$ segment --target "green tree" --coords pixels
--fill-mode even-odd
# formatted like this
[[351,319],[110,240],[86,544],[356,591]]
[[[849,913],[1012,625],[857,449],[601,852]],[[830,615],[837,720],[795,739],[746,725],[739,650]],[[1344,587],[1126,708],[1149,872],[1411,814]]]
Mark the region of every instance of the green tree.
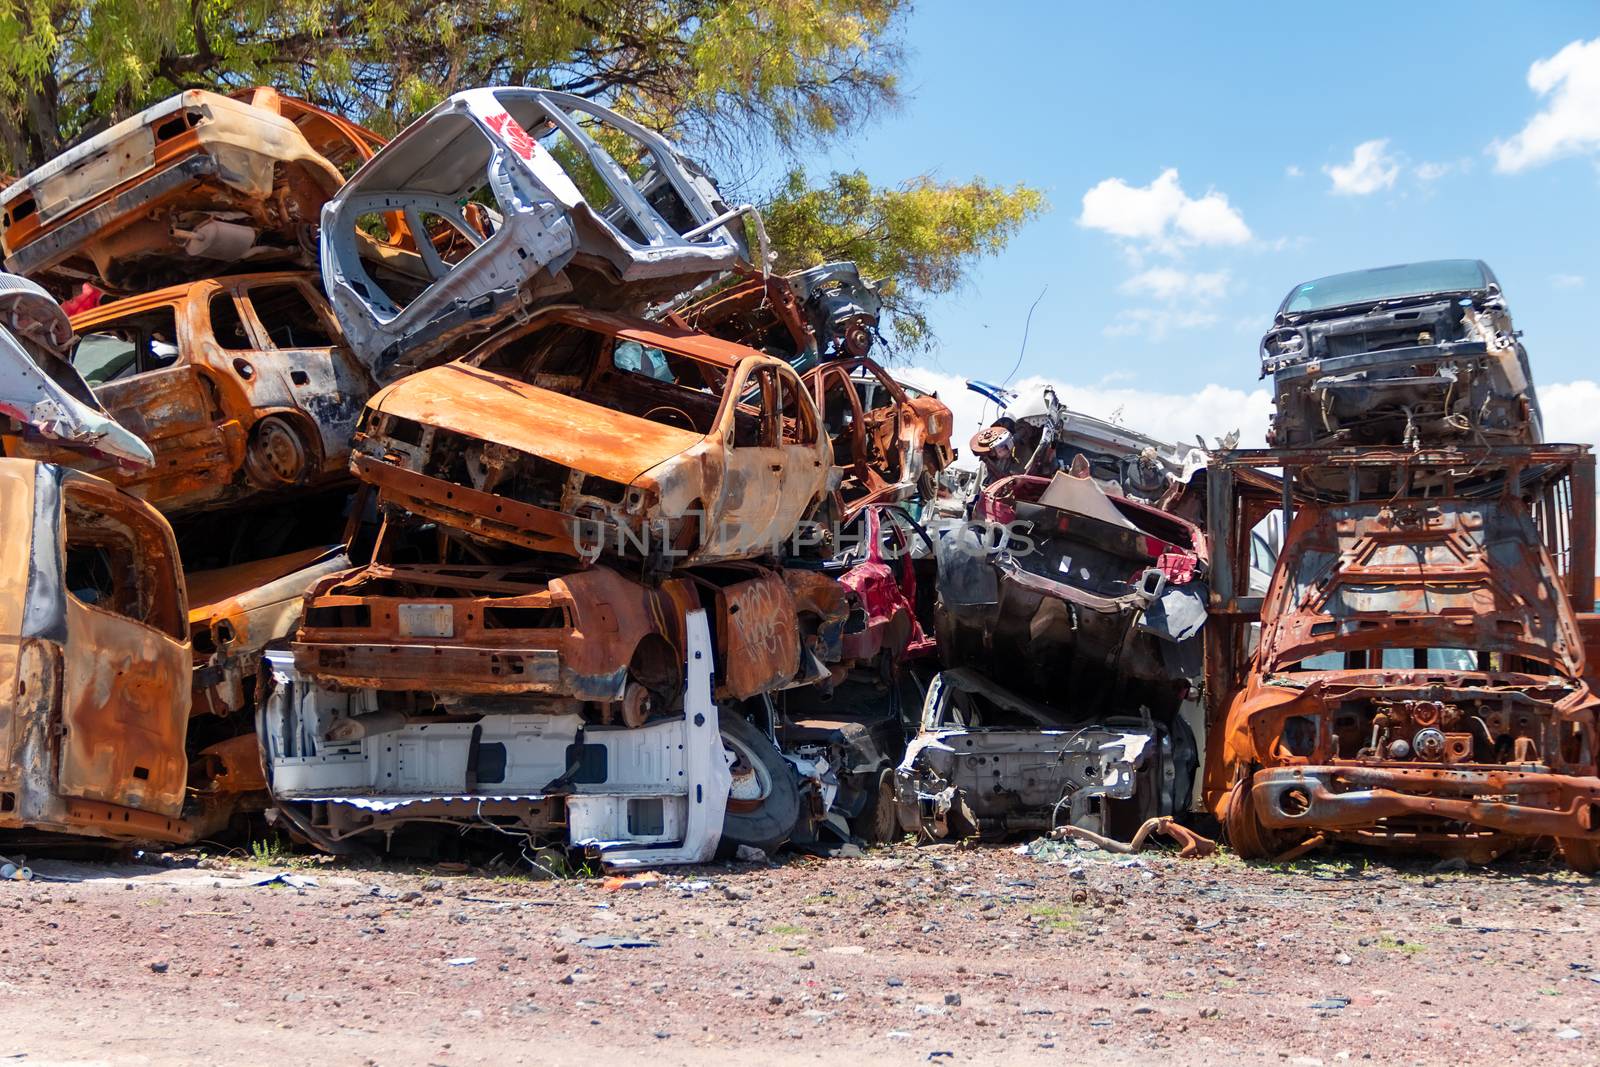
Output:
[[12,0],[0,5],[0,169],[22,174],[142,107],[189,87],[227,91],[266,83],[391,135],[448,94],[474,85],[529,84],[554,87],[600,101],[672,136],[709,165],[726,193],[763,203],[783,270],[837,258],[856,258],[867,276],[884,279],[895,333],[913,345],[927,340],[924,298],[956,288],[976,257],[997,251],[1043,204],[1036,190],[920,178],[895,188],[873,188],[862,174],[837,174],[813,187],[798,167],[766,195],[750,195],[751,179],[773,155],[794,165],[806,151],[842,137],[899,102],[900,28],[912,0]]
[[887,280],[882,294],[893,332],[902,345],[916,350],[930,341],[925,310],[926,298],[958,289],[975,259],[1000,251],[1017,231],[1046,208],[1042,193],[1026,186],[1001,187],[978,179],[962,182],[941,182],[925,175],[891,188],[874,187],[862,172],[836,173],[822,184],[812,184],[801,169],[795,169],[767,200],[763,212],[778,258],[777,269],[785,272],[833,260],[855,260],[864,276]]
[[898,23],[908,0],[11,0],[0,9],[0,162],[17,172],[31,170],[85,134],[184,88],[230,89],[267,83],[391,134],[443,97],[464,88],[489,84],[542,84],[603,101],[683,139],[724,155],[762,143],[791,149],[830,135],[897,101]]

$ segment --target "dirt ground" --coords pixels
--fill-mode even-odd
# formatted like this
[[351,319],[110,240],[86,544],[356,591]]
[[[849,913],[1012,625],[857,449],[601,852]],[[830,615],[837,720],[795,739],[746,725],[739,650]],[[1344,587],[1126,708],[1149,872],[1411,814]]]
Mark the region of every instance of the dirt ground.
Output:
[[1072,850],[1052,863],[998,848],[894,847],[839,861],[785,856],[780,863],[669,870],[645,888],[606,890],[599,879],[541,881],[402,867],[294,860],[287,866],[179,856],[160,866],[37,860],[35,882],[0,882],[0,1061],[22,1064],[594,1064],[835,1063],[841,1052],[882,1064],[945,1063],[1595,1063],[1600,1056],[1600,896],[1590,882],[1538,861],[1456,872],[1348,855],[1277,867],[1151,853],[1134,860]]

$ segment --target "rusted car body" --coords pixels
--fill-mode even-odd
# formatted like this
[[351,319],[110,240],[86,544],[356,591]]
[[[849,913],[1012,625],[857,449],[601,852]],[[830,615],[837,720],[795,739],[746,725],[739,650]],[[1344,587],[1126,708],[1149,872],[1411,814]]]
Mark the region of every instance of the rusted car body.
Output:
[[1359,271],[1303,282],[1288,293],[1261,345],[1262,377],[1273,375],[1276,411],[1267,435],[1268,444],[1280,448],[1356,445],[1434,446],[1493,443],[1528,444],[1541,440],[1541,422],[1526,352],[1512,324],[1499,283],[1482,260],[1444,260]]
[[313,264],[320,208],[341,186],[344,177],[327,153],[341,160],[367,156],[381,139],[353,124],[269,90],[249,91],[245,100],[192,89],[149,108],[73,148],[10,185],[0,196],[0,238],[8,269],[69,290],[86,280],[106,290],[130,292],[190,279],[240,262]]
[[824,362],[807,372],[805,381],[812,391],[833,449],[833,463],[843,470],[838,492],[845,522],[867,505],[933,498],[936,477],[954,459],[950,444],[954,421],[951,411],[937,396],[907,390],[873,360],[862,357]]
[[298,672],[289,653],[268,652],[272,691],[262,713],[260,730],[277,813],[307,838],[334,852],[359,835],[403,832],[442,823],[461,832],[474,827],[503,832],[528,846],[538,841],[591,849],[611,867],[710,860],[720,841],[734,781],[711,688],[713,654],[704,614],[696,610],[684,619],[685,662],[675,668],[685,682],[678,708],[636,726],[599,724],[584,717],[578,703],[535,705],[505,697],[457,695],[446,702],[431,694],[385,694],[376,690],[332,690]]
[[248,573],[193,575],[192,584],[201,596],[216,598],[186,610],[186,587],[170,525],[151,507],[96,476],[26,459],[0,459],[0,514],[6,525],[0,548],[0,817],[0,828],[97,838],[187,843],[216,832],[240,813],[263,810],[267,802],[251,702],[258,650],[292,632],[306,588],[331,558],[308,561],[298,556],[257,565]]
[[[1068,468],[1080,454],[1088,461],[1093,478],[1109,493],[1165,509],[1206,463],[1205,447],[1181,446],[1154,438],[1121,425],[1078,412],[1063,405],[1050,385],[1015,391],[977,380],[967,382],[968,388],[998,405],[1004,414],[970,438],[969,451],[980,461],[988,481],[1013,475],[1051,476],[1056,470]],[[1237,443],[1237,430],[1227,444]]]
[[[458,92],[411,125],[359,170],[323,210],[322,268],[325,287],[355,352],[382,382],[459,349],[462,337],[490,330],[516,312],[566,296],[587,306],[638,312],[750,259],[734,223],[749,208],[728,209],[711,183],[660,136],[592,102],[559,92],[509,87]],[[402,226],[410,241],[394,241]]]
[[353,470],[389,504],[497,543],[573,556],[642,558],[660,570],[772,554],[827,497],[831,463],[811,399],[792,369],[781,360],[680,328],[597,312],[553,308],[497,336],[454,363],[421,371],[386,387],[372,398],[354,445]]
[[[236,502],[247,496],[348,481],[349,441],[370,389],[364,370],[351,356],[311,273],[275,272],[208,279],[111,302],[79,314],[71,322],[79,337],[71,361],[118,423],[137,434],[155,453],[156,463],[146,468],[76,462],[173,515]],[[66,450],[11,440],[7,453],[71,463]]]
[[900,827],[933,839],[972,837],[997,838],[1020,832],[1040,832],[1071,824],[1107,837],[1126,839],[1149,817],[1178,813],[1186,809],[1196,766],[1194,743],[1181,719],[1165,725],[1145,716],[1084,716],[1093,709],[1058,700],[1049,705],[1019,695],[994,681],[988,672],[961,667],[937,674],[928,689],[916,737],[911,740],[893,778]]
[[0,512],[7,528],[0,540],[0,631],[0,742],[7,756],[0,768],[0,826],[98,836],[180,839],[188,833],[183,818],[188,766],[184,748],[189,716],[191,655],[181,574],[171,529],[156,511],[95,477],[23,459],[0,459]]
[[[1236,594],[1239,570],[1229,563],[1217,577],[1218,640],[1209,666],[1214,734],[1207,761],[1206,799],[1237,850],[1248,856],[1272,855],[1313,835],[1488,858],[1535,837],[1555,837],[1572,866],[1589,872],[1600,866],[1600,782],[1597,771],[1596,696],[1585,682],[1585,648],[1572,605],[1586,602],[1593,579],[1594,459],[1585,446],[1505,447],[1478,453],[1312,455],[1277,452],[1234,454],[1228,465],[1287,465],[1301,491],[1271,586],[1259,606]],[[1297,465],[1323,470],[1362,464],[1392,465],[1441,490],[1423,496],[1319,500]],[[1212,488],[1216,535],[1237,544],[1238,532],[1260,514],[1221,477]],[[1260,645],[1245,661],[1239,631],[1258,609]]]
[[692,328],[787,359],[798,369],[809,369],[832,359],[859,359],[867,355],[876,336],[882,305],[876,286],[862,278],[855,263],[841,260],[785,275],[762,274],[749,267],[740,267],[739,280],[675,308],[673,317]]
[[[341,546],[324,546],[213,570],[187,572],[184,579],[189,601],[189,629],[194,658],[192,714],[222,717],[253,710],[253,692],[265,648],[293,636],[299,627],[306,597],[323,578],[350,569],[350,559]],[[245,724],[241,731],[254,735],[253,722]]]
[[394,565],[378,563],[324,578],[310,594],[306,618],[293,643],[296,670],[326,687],[548,698],[556,704],[594,703],[600,721],[642,725],[654,710],[672,706],[682,695],[683,618],[702,606],[709,612],[719,665],[716,688],[718,699],[740,699],[826,676],[826,663],[838,659],[847,606],[845,593],[819,574],[734,565],[674,578],[651,588],[604,566],[569,572],[530,562],[500,565]]
[[978,541],[967,532],[942,539],[939,558],[939,622],[941,651],[948,665],[982,667],[989,675],[1009,679],[1008,687],[1041,701],[1132,711],[1144,705],[1160,716],[1172,716],[1202,675],[1200,632],[1206,620],[1208,549],[1204,533],[1193,523],[1149,506],[1104,493],[1082,462],[1052,478],[1014,476],[986,485],[974,508],[973,522],[990,540]]

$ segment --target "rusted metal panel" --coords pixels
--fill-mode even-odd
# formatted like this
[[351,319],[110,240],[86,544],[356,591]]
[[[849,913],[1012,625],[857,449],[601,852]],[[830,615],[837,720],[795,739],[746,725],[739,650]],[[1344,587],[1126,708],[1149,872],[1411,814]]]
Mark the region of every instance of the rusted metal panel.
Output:
[[779,688],[794,679],[800,669],[801,638],[795,602],[782,576],[774,572],[716,590],[719,648],[725,688],[736,700]]
[[175,817],[181,813],[187,770],[184,748],[188,716],[188,701],[190,658],[187,644],[68,598],[66,654],[63,663],[59,788],[64,795],[105,802]]
[[500,542],[575,556],[641,558],[657,571],[773,554],[824,499],[829,478],[828,448],[809,398],[793,370],[780,360],[722,341],[622,317],[557,309],[537,316],[532,324],[508,331],[455,363],[417,372],[374,395],[354,447],[352,466],[357,476],[378,488],[381,501]]
[[269,644],[292,636],[300,622],[304,598],[318,580],[349,568],[350,561],[341,548],[316,548],[212,571],[191,572],[185,576],[190,603],[188,622],[194,654],[192,713],[225,715],[248,708],[247,684],[257,673],[261,653]]
[[624,485],[697,444],[703,435],[690,430],[663,425],[621,412],[608,410],[578,398],[519,382],[507,376],[456,362],[407,377],[380,392],[372,401],[374,411],[484,439]]
[[[308,614],[294,644],[297,668],[325,684],[380,690],[421,690],[460,693],[522,693],[605,701],[622,700],[630,667],[646,638],[655,635],[672,648],[681,647],[683,611],[697,603],[694,591],[680,579],[651,590],[604,567],[559,576],[527,567],[459,566],[392,566],[376,564],[322,580],[308,598]],[[673,679],[651,679],[657,689],[671,690]]]
[[[242,259],[306,262],[321,205],[343,184],[339,169],[309,144],[297,121],[311,117],[306,109],[257,107],[245,101],[196,90],[181,93],[114,126],[23,177],[0,194],[0,237],[10,270],[71,286],[86,278],[111,291],[146,288],[210,272],[220,262]],[[353,155],[369,151],[373,135],[356,127],[324,127],[314,131],[326,145],[343,143]]]
[[[268,272],[199,281],[104,304],[76,315],[71,322],[83,345],[126,346],[127,367],[95,385],[95,395],[117,421],[153,448],[158,462],[146,470],[74,457],[66,448],[8,440],[9,453],[71,464],[102,476],[172,514],[181,514],[293,488],[326,486],[348,479],[349,440],[371,386],[344,344],[312,273]],[[217,335],[223,320],[237,334]],[[163,357],[153,354],[156,344],[168,346]],[[298,335],[318,344],[297,344]]]

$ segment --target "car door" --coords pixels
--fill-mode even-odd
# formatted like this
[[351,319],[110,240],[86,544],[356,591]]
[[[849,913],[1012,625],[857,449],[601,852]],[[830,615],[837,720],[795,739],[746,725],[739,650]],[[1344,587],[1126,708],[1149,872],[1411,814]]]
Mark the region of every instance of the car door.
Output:
[[780,541],[791,538],[800,522],[805,518],[827,490],[829,470],[828,444],[819,440],[820,428],[815,408],[802,381],[790,367],[780,365],[773,368],[772,382],[777,388],[776,404],[779,444],[782,454],[782,490],[774,510],[770,538]]
[[71,360],[113,418],[148,444],[156,457],[155,467],[135,472],[113,469],[96,471],[140,496],[166,507],[215,493],[220,476],[225,485],[242,460],[244,437],[241,425],[227,415],[219,388],[198,349],[183,297],[172,302],[119,314],[98,312],[88,321],[75,323],[79,338]]
[[767,553],[773,546],[773,530],[783,492],[786,461],[779,430],[779,395],[775,365],[747,359],[730,374],[718,420],[723,462],[722,483],[714,505],[709,500],[700,555],[701,559],[745,557]]
[[[239,344],[252,344],[254,351],[229,351],[230,358],[242,358],[252,363],[255,372],[251,381],[254,405],[258,412],[270,409],[293,409],[303,414],[304,420],[297,428],[313,437],[306,455],[318,457],[321,471],[343,471],[348,464],[349,442],[371,388],[364,370],[355,362],[322,295],[314,291],[305,278],[267,278],[239,288],[234,294],[238,312],[244,316],[250,341],[240,338]],[[212,302],[215,329],[218,303]]]
[[68,477],[61,498],[61,583],[66,633],[58,727],[57,788],[60,794],[175,817],[181,814],[187,775],[185,744],[191,697],[191,664],[181,572],[171,529],[154,511],[103,483]]

